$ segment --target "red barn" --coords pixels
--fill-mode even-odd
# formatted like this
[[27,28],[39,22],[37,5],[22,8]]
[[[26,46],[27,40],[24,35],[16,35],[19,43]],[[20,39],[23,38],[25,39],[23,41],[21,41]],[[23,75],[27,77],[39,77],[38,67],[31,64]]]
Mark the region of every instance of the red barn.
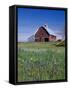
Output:
[[41,26],[35,34],[35,41],[38,42],[45,42],[52,41],[56,41],[56,36],[49,33],[45,27]]

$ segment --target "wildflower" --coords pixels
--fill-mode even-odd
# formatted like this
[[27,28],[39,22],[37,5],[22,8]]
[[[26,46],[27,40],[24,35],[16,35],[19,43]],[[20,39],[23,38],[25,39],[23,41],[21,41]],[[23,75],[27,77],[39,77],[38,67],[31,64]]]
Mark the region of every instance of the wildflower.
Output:
[[33,59],[31,56],[31,61]]

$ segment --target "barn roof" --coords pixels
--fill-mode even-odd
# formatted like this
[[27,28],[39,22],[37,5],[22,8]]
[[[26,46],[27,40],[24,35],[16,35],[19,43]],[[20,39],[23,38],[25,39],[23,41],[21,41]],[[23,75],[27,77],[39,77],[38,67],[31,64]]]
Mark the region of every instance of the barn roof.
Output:
[[39,27],[46,31],[49,36],[49,33],[46,28],[43,27],[43,26]]
[[51,30],[48,26],[47,28],[44,24],[43,28],[51,35],[54,35],[55,37],[55,34],[52,29]]
[[57,35],[53,32],[54,31],[47,26],[49,25],[44,25],[40,27],[39,27],[34,34],[38,31],[39,28],[43,28],[49,35],[54,35],[55,36]]

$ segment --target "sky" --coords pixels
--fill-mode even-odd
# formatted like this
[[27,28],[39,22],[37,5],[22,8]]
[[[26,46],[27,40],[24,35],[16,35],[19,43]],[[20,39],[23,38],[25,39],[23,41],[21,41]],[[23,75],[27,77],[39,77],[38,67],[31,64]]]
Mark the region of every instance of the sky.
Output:
[[53,33],[57,36],[57,39],[61,39],[62,37],[62,33],[64,33],[65,21],[65,11],[61,10],[53,10],[43,9],[39,9],[25,8],[19,8],[17,9],[18,11],[17,15],[18,17],[18,42],[26,42],[30,36],[35,34],[35,33],[38,29],[41,25],[42,26],[47,25],[48,26],[48,30]]

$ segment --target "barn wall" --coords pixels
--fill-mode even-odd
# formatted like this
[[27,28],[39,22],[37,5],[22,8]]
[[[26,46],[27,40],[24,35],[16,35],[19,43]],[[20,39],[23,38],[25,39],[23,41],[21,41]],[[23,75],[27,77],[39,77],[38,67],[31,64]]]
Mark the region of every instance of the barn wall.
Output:
[[49,34],[44,28],[40,27],[36,33],[35,36],[35,41],[38,42],[43,42],[52,41],[56,41],[56,36],[52,35]]
[[35,35],[35,41],[40,42],[45,42],[45,38],[49,38],[49,36],[47,32],[42,28],[39,28]]
[[49,37],[49,41],[56,41],[56,36],[50,35]]

